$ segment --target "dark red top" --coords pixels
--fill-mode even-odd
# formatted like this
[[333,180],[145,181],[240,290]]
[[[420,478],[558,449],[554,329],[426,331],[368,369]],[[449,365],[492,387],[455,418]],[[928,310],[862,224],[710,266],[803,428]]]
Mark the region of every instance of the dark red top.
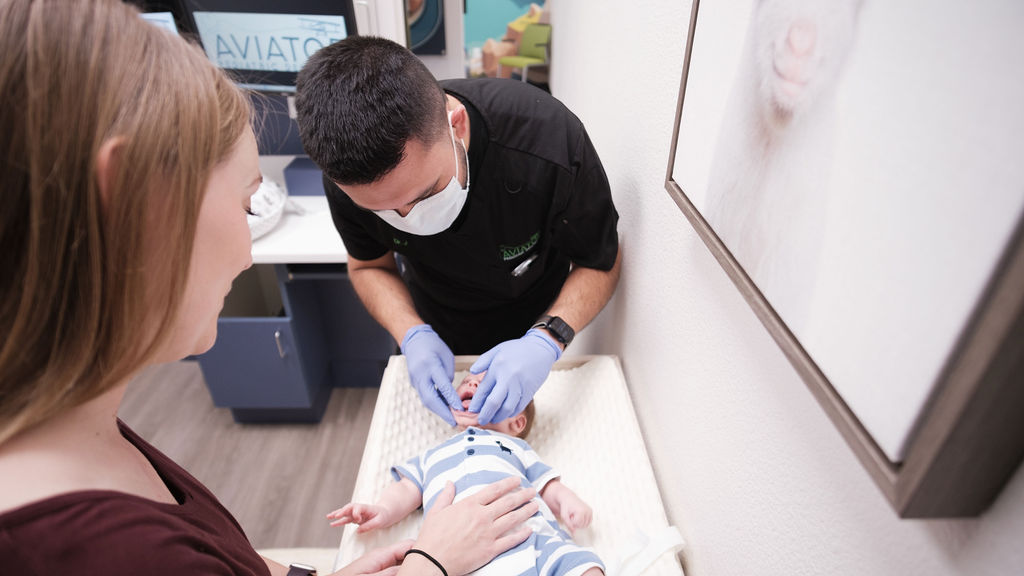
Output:
[[29,504],[0,515],[0,573],[20,576],[66,574],[106,576],[117,575],[253,575],[268,576],[270,570],[252,547],[235,519],[201,483],[119,421],[122,435],[143,453],[164,481],[179,504],[167,504],[116,491],[92,490],[67,493]]

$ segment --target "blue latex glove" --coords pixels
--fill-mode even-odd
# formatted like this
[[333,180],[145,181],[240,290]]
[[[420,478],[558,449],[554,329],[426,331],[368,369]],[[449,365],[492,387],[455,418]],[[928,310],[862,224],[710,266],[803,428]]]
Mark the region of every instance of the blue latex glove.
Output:
[[401,351],[406,357],[411,384],[418,393],[424,406],[439,416],[451,426],[455,426],[456,422],[449,408],[463,409],[453,384],[454,372],[454,355],[435,331],[427,323],[410,328],[405,335],[401,344]]
[[470,371],[475,374],[487,371],[472,400],[468,410],[472,412],[479,412],[478,422],[482,425],[503,421],[522,412],[546,379],[554,362],[561,356],[562,349],[541,330],[535,328],[529,330],[522,338],[501,343],[484,354],[471,366]]

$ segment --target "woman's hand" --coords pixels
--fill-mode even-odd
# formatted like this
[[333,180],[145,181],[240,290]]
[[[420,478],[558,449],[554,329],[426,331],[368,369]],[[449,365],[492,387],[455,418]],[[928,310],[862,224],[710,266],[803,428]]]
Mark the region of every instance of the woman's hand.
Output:
[[397,574],[405,553],[413,544],[413,540],[405,540],[388,547],[375,549],[369,552],[331,576],[392,576]]
[[436,498],[434,506],[426,515],[418,538],[413,546],[429,554],[443,565],[449,576],[462,576],[484,565],[499,554],[512,548],[525,541],[532,531],[523,523],[538,511],[538,504],[531,500],[536,493],[533,488],[519,489],[519,478],[510,477],[487,486],[478,492],[453,505],[455,487],[450,481]]

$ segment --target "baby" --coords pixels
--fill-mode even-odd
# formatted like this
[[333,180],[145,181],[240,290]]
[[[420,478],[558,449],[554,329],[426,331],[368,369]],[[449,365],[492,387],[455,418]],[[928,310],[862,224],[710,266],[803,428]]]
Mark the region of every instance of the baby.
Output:
[[[525,542],[503,553],[473,573],[477,576],[489,575],[532,574],[540,576],[602,576],[605,568],[593,550],[579,546],[558,526],[559,517],[572,534],[590,525],[592,509],[559,480],[559,474],[541,461],[523,439],[532,425],[534,409],[532,400],[523,412],[503,421],[480,427],[475,413],[453,410],[460,433],[402,464],[392,467],[391,472],[396,481],[388,486],[375,505],[351,503],[328,514],[332,526],[350,523],[359,524],[358,533],[392,526],[422,505],[425,513],[431,508],[437,495],[450,480],[456,487],[455,502],[470,495],[482,486],[510,476],[519,476],[523,487],[533,486],[537,491],[539,511],[526,522],[534,532]],[[483,375],[468,375],[456,389],[463,406],[467,409]]]

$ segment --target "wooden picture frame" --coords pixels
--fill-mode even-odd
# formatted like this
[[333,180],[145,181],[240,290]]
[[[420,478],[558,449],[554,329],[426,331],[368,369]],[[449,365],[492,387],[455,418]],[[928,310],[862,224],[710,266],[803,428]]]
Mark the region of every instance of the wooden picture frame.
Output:
[[[907,518],[959,517],[979,515],[991,504],[1024,458],[1024,420],[1019,413],[1024,403],[1024,216],[1018,218],[995,266],[941,369],[899,462],[890,458],[871,434],[754,281],[691,198],[675,171],[695,41],[702,41],[698,32],[699,0],[693,0],[665,188],[812,392],[899,516]],[[718,47],[708,40],[707,51]]]

